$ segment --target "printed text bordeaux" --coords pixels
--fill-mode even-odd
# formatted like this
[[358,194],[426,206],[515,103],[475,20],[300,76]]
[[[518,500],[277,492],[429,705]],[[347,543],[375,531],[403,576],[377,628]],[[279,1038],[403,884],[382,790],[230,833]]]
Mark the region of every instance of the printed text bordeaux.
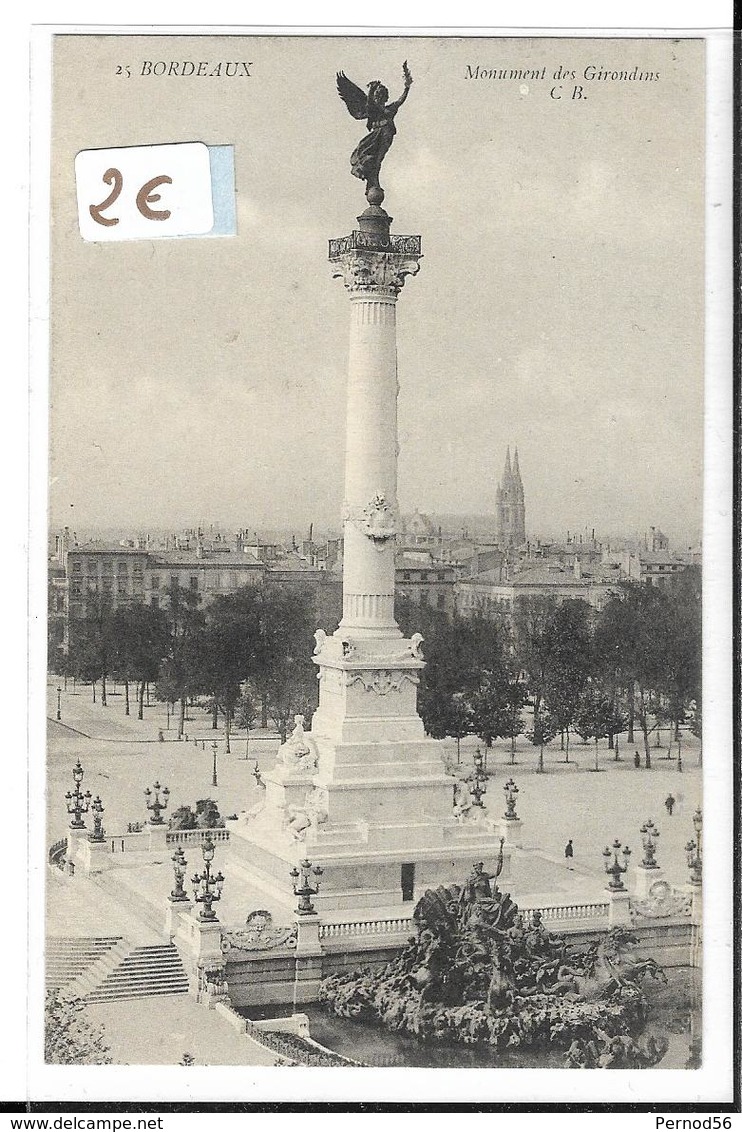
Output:
[[201,61],[197,62],[187,60],[183,61],[143,61],[140,76],[205,77],[251,77],[250,69],[254,63],[239,61]]

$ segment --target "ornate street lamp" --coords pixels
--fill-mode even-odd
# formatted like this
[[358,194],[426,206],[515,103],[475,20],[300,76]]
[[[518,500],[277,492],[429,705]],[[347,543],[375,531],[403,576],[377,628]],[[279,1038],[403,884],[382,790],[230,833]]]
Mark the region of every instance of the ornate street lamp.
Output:
[[[621,849],[621,842],[616,838],[611,847],[606,847],[603,851],[605,870],[610,877],[608,888],[614,891],[622,891],[626,889],[620,877],[627,872],[631,851],[628,846],[624,847],[622,853],[624,860],[624,866],[619,863],[618,854]],[[614,860],[612,864],[610,859],[612,852]]]
[[504,785],[503,789],[505,793],[506,809],[504,816],[506,820],[517,820],[516,805],[516,801],[519,789],[511,777]]
[[60,685],[57,688],[57,706],[56,717],[57,721],[61,721],[61,694],[62,690]]
[[[313,867],[309,859],[303,859],[298,870],[295,866],[289,874],[292,878],[294,894],[300,898],[296,911],[300,915],[308,915],[316,912],[310,898],[317,894],[320,886],[319,879],[322,875],[324,870],[318,866]],[[312,874],[318,878],[314,886],[309,882]]]
[[697,807],[692,820],[696,835],[695,839],[688,842],[685,847],[688,867],[691,873],[690,884],[697,885],[702,885],[702,831],[703,825],[701,808]]
[[194,874],[192,880],[195,901],[203,906],[199,914],[199,918],[204,921],[217,921],[217,916],[211,905],[220,900],[225,878],[220,871],[212,876],[211,867],[215,851],[215,846],[209,834],[202,845],[204,868],[203,872]]
[[218,747],[216,742],[212,742],[213,760],[212,783],[214,787],[218,786],[217,771],[217,753]]
[[88,837],[88,841],[98,843],[106,841],[106,835],[102,823],[102,816],[104,809],[100,796],[96,796],[90,807],[93,814],[93,830]]
[[481,751],[477,749],[473,759],[474,763],[474,770],[473,774],[469,780],[471,783],[470,790],[473,800],[471,805],[484,809],[484,804],[482,799],[487,790],[487,776],[483,768],[483,757]]
[[187,861],[182,847],[178,846],[175,850],[171,859],[173,863],[173,867],[175,882],[174,887],[170,894],[171,900],[175,902],[188,901],[188,896],[184,888],[184,880],[186,873]]
[[[154,796],[154,801],[150,800],[152,796],[152,790],[145,788],[144,793],[146,800],[147,809],[151,811],[153,815],[149,820],[151,825],[159,825],[164,824],[164,820],[161,815],[163,811],[167,808],[170,790],[167,786],[161,786],[158,780],[153,784]],[[160,801],[160,792],[162,793],[163,801]]]
[[640,832],[642,836],[642,842],[644,850],[644,856],[641,863],[644,868],[657,868],[656,853],[656,841],[659,836],[659,831],[655,826],[652,820],[648,819],[640,828]]
[[92,796],[91,791],[82,792],[80,788],[84,775],[84,771],[79,760],[73,769],[72,774],[75,787],[74,791],[68,791],[65,795],[68,813],[73,816],[70,822],[70,828],[77,829],[85,828],[85,823],[82,815],[88,812]]

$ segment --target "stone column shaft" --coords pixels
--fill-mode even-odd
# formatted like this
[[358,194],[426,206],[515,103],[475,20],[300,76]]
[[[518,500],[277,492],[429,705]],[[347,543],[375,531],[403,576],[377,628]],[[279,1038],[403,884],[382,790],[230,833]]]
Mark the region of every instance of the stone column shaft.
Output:
[[397,513],[397,381],[395,296],[354,294],[351,300],[351,321],[348,378],[345,477],[343,607],[342,629],[373,629],[393,633],[396,629],[393,614],[395,574],[395,539],[373,540],[359,525],[371,512],[373,501],[383,502],[393,523]]
[[396,300],[407,276],[419,271],[419,237],[392,237],[388,234],[389,218],[385,215],[359,217],[361,230],[330,244],[335,277],[341,277],[352,299],[348,374],[345,474],[343,585],[343,616],[339,631],[361,637],[400,637],[394,618],[395,538],[398,526],[397,482],[397,409]]

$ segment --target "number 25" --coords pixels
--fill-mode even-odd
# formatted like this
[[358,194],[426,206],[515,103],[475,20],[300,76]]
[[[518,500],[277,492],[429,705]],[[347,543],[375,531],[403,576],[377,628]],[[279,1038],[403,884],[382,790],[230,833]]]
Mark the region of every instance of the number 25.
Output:
[[[172,178],[166,175],[160,175],[146,182],[139,190],[136,197],[136,206],[141,215],[147,220],[164,221],[170,217],[171,211],[167,209],[156,210],[148,207],[161,199],[160,194],[153,191],[162,184],[172,184]],[[101,214],[112,205],[119,197],[123,188],[123,176],[119,169],[111,167],[103,175],[102,179],[105,184],[113,186],[110,194],[99,204],[89,206],[90,215],[94,221],[106,227],[113,226],[119,223],[119,217],[106,217]]]

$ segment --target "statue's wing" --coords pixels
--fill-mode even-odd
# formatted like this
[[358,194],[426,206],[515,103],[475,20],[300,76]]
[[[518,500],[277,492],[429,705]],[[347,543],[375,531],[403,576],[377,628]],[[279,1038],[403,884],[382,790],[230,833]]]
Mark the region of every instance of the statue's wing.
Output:
[[345,103],[351,115],[357,119],[365,119],[368,114],[368,99],[366,94],[341,71],[337,73],[337,85],[338,93]]

